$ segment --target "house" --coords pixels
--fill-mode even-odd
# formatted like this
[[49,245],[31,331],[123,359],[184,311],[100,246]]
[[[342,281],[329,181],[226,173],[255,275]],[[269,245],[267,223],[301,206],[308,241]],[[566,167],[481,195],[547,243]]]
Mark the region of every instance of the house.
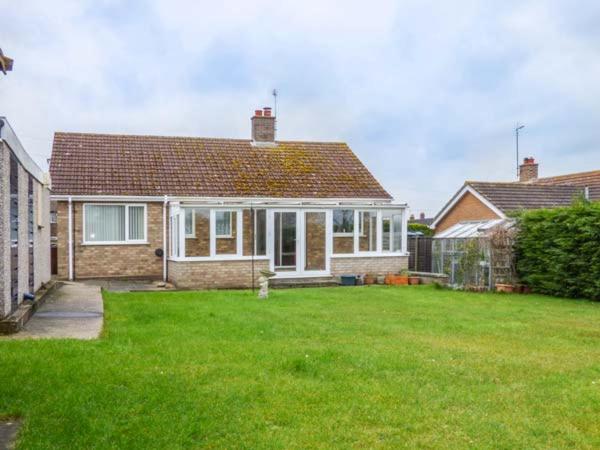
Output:
[[424,225],[429,227],[433,222],[434,218],[428,217],[427,218],[425,214],[426,213],[422,212],[419,214],[419,218],[416,218],[412,213],[409,218],[409,223]]
[[50,194],[46,175],[26,152],[6,118],[0,116],[0,294],[0,320],[4,319],[15,312],[28,294],[33,295],[42,285],[50,280],[50,231],[49,210]]
[[529,157],[520,166],[520,176],[518,182],[498,182],[466,181],[435,217],[432,226],[435,230],[436,236],[452,227],[459,227],[469,222],[481,222],[505,219],[513,212],[522,210],[557,207],[570,205],[576,196],[584,196],[591,200],[600,200],[600,171],[585,172],[554,177],[538,178],[538,165],[533,158]]
[[251,286],[261,268],[273,270],[278,278],[330,277],[345,274],[397,272],[407,267],[406,234],[406,205],[396,203],[345,143],[285,141],[275,141],[275,119],[269,107],[256,111],[252,119],[251,139],[229,139],[119,135],[57,132],[54,139],[51,163],[53,199],[57,201],[57,264],[59,278],[138,277],[167,280],[182,288],[226,288]]

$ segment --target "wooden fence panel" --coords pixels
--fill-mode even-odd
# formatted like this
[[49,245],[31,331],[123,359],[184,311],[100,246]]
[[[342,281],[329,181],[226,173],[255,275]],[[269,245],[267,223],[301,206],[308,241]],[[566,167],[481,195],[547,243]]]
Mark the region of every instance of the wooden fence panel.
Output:
[[432,237],[420,236],[408,236],[408,244],[409,258],[408,267],[410,271],[425,272],[432,272]]

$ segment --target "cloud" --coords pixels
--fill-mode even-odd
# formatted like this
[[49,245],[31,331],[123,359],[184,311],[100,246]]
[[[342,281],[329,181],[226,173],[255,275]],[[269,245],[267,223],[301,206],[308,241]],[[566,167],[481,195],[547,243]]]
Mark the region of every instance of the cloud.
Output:
[[515,169],[513,126],[518,121],[525,123],[521,151],[539,158],[543,176],[600,167],[600,103],[600,33],[597,27],[600,9],[595,2],[579,1],[576,9],[567,1],[468,1],[454,2],[414,1],[332,2],[311,0],[303,2],[245,1],[205,2],[155,0],[146,2],[91,1],[13,2],[4,6],[0,45],[15,61],[15,71],[0,80],[0,113],[7,116],[29,151],[43,167],[49,154],[54,130],[237,137],[249,137],[249,118],[253,108],[269,104],[271,88],[279,88],[279,135],[281,139],[345,140],[399,201],[407,201],[416,210],[434,214],[466,179],[513,180]]

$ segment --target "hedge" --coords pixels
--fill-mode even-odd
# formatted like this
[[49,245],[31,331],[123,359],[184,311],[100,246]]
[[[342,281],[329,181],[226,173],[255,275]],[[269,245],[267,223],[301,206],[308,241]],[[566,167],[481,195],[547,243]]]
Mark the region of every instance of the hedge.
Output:
[[600,203],[592,203],[579,199],[570,207],[529,211],[519,214],[519,231],[516,241],[516,265],[519,278],[537,292],[559,296],[596,299],[600,300]]
[[434,234],[434,230],[433,230],[426,225],[425,224],[417,223],[410,223],[409,221],[408,226],[408,231],[415,232],[422,232],[424,236],[431,236]]

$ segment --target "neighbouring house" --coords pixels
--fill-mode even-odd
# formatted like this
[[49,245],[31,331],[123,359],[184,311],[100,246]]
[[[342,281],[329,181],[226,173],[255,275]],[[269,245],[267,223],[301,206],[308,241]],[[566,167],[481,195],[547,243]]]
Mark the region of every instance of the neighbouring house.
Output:
[[409,223],[422,224],[420,225],[430,226],[433,222],[434,218],[430,218],[426,217],[425,213],[423,212],[422,211],[417,219],[412,213],[409,218]]
[[506,219],[512,211],[569,206],[577,196],[584,196],[591,200],[600,200],[600,171],[595,171],[543,178],[538,178],[538,165],[532,157],[524,159],[523,163],[520,167],[520,177],[518,182],[507,182],[467,181],[463,185],[446,204],[436,216],[431,226],[437,235],[454,226],[458,226],[462,223],[476,221],[491,221],[499,219]]
[[407,267],[406,231],[407,225],[406,205],[396,203],[345,143],[282,141],[275,140],[275,120],[270,108],[256,111],[252,119],[251,139],[229,139],[120,135],[56,132],[50,166],[54,199],[57,203],[57,268],[59,278],[136,277],[164,279],[182,288],[217,288],[250,287],[261,269],[270,269],[279,278],[335,277],[344,274],[384,273],[397,272]]
[[27,294],[34,294],[42,285],[50,280],[50,195],[47,176],[26,152],[6,118],[0,116],[0,302],[0,320],[9,316],[17,310]]
[[538,165],[532,157],[527,157],[520,166],[519,182],[497,182],[467,181],[446,204],[438,214],[432,224],[435,231],[432,248],[433,271],[448,274],[450,283],[456,285],[473,285],[490,288],[497,283],[510,283],[514,281],[514,271],[511,246],[505,241],[509,238],[498,239],[498,235],[504,233],[508,236],[514,222],[511,218],[511,214],[523,210],[569,206],[577,196],[583,196],[590,200],[600,200],[600,171],[595,171],[542,178],[538,178]]

